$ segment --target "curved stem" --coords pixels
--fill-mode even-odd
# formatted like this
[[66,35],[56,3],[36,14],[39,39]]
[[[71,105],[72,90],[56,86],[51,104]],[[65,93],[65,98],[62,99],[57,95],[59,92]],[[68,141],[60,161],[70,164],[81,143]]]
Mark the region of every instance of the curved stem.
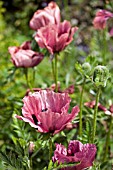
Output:
[[112,116],[110,116],[109,130],[108,131],[106,139],[105,148],[105,152],[103,161],[106,161],[106,158],[108,154],[108,150],[110,143],[110,137],[112,126]]
[[94,112],[93,125],[92,139],[92,143],[94,143],[95,136],[96,132],[96,126],[97,116],[98,106],[100,93],[100,86],[97,90],[96,101]]
[[79,120],[79,136],[82,137],[82,112],[83,102],[83,98],[84,88],[86,80],[85,76],[84,78],[83,85],[82,84],[82,89],[80,97],[80,107]]

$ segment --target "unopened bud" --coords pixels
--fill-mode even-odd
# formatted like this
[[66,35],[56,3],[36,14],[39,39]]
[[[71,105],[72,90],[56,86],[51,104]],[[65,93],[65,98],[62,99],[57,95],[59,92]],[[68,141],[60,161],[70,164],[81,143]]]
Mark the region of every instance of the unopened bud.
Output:
[[32,155],[34,150],[35,144],[31,141],[29,145],[29,156],[31,156]]
[[82,68],[83,70],[86,74],[90,72],[91,71],[91,67],[89,63],[88,62],[84,62],[86,63],[82,64]]
[[106,66],[103,66],[99,65],[95,67],[93,77],[93,81],[94,81],[96,86],[99,87],[97,86],[101,86],[105,87],[108,79],[110,76],[109,71]]

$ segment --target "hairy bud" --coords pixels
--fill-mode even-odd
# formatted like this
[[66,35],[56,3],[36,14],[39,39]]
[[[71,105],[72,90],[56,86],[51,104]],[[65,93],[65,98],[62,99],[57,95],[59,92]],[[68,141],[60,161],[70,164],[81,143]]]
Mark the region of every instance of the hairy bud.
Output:
[[82,64],[82,68],[83,70],[86,74],[90,72],[91,70],[91,66],[88,62],[84,62],[86,63]]
[[109,71],[106,66],[103,66],[99,65],[95,67],[93,77],[93,81],[94,81],[96,86],[99,87],[97,86],[101,86],[105,87],[108,79],[110,76]]

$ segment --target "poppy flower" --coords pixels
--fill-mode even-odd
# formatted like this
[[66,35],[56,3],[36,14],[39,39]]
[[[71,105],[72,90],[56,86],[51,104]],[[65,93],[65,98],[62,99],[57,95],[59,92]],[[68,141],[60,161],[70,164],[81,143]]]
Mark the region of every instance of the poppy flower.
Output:
[[[61,90],[60,86],[60,82],[58,82],[58,91],[56,92],[60,93],[64,93],[73,94],[74,92],[74,85],[73,84],[68,87],[64,90]],[[35,92],[39,92],[41,90],[51,90],[55,92],[56,86],[56,84],[52,84],[51,86],[45,89],[37,88],[32,88],[32,91]],[[27,96],[31,94],[32,93],[30,89],[27,89],[25,96]]]
[[95,145],[93,144],[83,144],[79,141],[77,140],[73,140],[71,141],[70,141],[67,150],[63,145],[59,144],[56,144],[56,150],[54,152],[54,156],[52,158],[53,162],[57,162],[56,161],[60,164],[60,163],[64,164],[62,163],[78,163],[75,165],[71,166],[71,167],[67,165],[67,167],[63,168],[60,169],[63,170],[82,170],[89,167],[93,165],[93,162],[95,158],[96,153],[96,149],[97,150]]
[[32,94],[23,98],[24,106],[23,104],[22,112],[23,116],[19,116],[17,115],[16,117],[24,121],[29,123],[32,127],[37,128],[39,132],[46,133],[50,133],[54,135],[55,134],[63,130],[67,124],[68,123],[72,121],[76,116],[78,114],[79,110],[78,106],[73,107],[72,111],[69,115],[68,111],[71,99],[70,98],[67,93],[56,93],[52,91],[48,90],[41,90],[38,92],[32,93]]
[[96,15],[93,21],[93,24],[95,28],[101,30],[105,28],[106,26],[106,22],[108,19],[113,17],[113,13],[110,12],[106,10],[99,10],[96,14]]
[[50,24],[59,24],[60,22],[60,10],[56,3],[54,2],[50,2],[47,7],[46,7],[42,10],[37,10],[34,14],[31,20],[30,21],[30,25],[31,29],[36,30],[37,30],[42,27],[46,26]]
[[31,45],[30,41],[28,41],[24,42],[20,47],[13,46],[8,48],[8,50],[11,55],[11,60],[13,64],[17,67],[25,67],[25,68],[29,67],[33,67],[37,65],[43,60],[44,56],[43,54],[36,52],[32,51],[31,46]]
[[[98,103],[98,109],[103,111],[106,115],[112,115],[113,117],[113,105],[111,105],[109,109],[108,109],[100,103]],[[96,103],[95,99],[94,101],[92,101],[84,103],[85,106],[90,108],[94,108]]]
[[70,44],[73,39],[74,32],[75,33],[78,29],[77,27],[73,27],[72,29],[70,22],[69,22],[65,20],[65,21],[57,25],[54,24],[43,27],[39,29],[35,35],[35,39],[38,44],[41,48],[45,48],[51,53],[49,54],[54,54],[54,53],[62,51],[68,44]]

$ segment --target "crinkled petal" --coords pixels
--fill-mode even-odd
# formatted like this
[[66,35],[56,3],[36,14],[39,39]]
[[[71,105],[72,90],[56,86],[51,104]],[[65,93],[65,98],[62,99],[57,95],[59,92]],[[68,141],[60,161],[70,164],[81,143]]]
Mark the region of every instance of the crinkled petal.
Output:
[[62,109],[64,108],[66,112],[68,112],[69,106],[71,100],[68,94],[66,93],[56,93],[50,90],[46,91],[48,90],[44,90],[39,92],[41,96],[42,102],[42,104],[45,100],[46,102],[47,109],[48,108],[50,108],[52,112],[61,113],[62,113]]
[[40,98],[34,93],[29,96],[25,96],[23,99],[24,104],[22,109],[22,113],[24,117],[28,117],[28,116],[32,118],[32,115],[35,115],[38,121],[38,113],[40,113],[42,109]]
[[32,119],[29,117],[26,118],[21,116],[16,115],[16,119],[17,118],[24,121],[25,122],[29,123],[31,126],[31,127],[36,128],[38,128],[38,125],[35,124],[33,120],[34,119]]
[[77,153],[76,156],[80,159],[81,158],[80,164],[79,164],[75,166],[77,170],[83,170],[81,169],[87,168],[93,165],[93,162],[95,158],[96,152],[97,150],[95,145],[93,144],[84,144],[83,149],[81,153]]

